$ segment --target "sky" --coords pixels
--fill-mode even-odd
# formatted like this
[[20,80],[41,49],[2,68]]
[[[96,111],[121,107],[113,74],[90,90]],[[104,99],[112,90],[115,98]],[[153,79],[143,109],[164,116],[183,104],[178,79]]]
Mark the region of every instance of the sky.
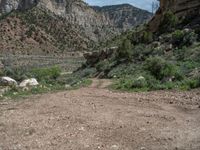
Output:
[[127,3],[132,4],[132,5],[137,7],[140,8],[151,11],[152,7],[151,9],[152,6],[151,5],[153,1],[156,1],[154,0],[85,0],[88,4],[93,5],[101,6],[110,5],[120,4]]

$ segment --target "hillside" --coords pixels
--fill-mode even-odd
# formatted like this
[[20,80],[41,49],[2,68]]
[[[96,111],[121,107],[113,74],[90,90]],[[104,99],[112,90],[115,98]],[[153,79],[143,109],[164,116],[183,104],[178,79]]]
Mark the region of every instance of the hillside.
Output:
[[[116,27],[114,22],[107,17],[103,13],[94,11],[91,7],[81,0],[71,0],[57,1],[53,0],[49,1],[44,0],[36,1],[21,1],[13,0],[9,1],[3,0],[0,3],[0,14],[2,14],[0,18],[0,49],[2,53],[19,54],[38,54],[36,55],[44,54],[59,55],[67,52],[82,51],[80,52],[92,50],[99,42],[105,41],[110,38],[120,33],[123,27],[121,26]],[[144,17],[140,23],[148,18]],[[125,18],[121,23],[125,22]]]
[[163,0],[156,14],[148,24],[135,28],[116,37],[102,44],[103,47],[101,51],[92,53],[88,53],[84,55],[87,60],[86,64],[82,68],[82,72],[91,72],[90,76],[93,76],[101,78],[110,78],[115,79],[116,82],[113,86],[114,89],[133,91],[149,91],[153,90],[176,89],[188,90],[194,88],[200,87],[200,20],[199,14],[200,12],[200,3],[198,0],[188,1],[165,1]]
[[104,7],[95,6],[91,7],[98,12],[103,13],[112,23],[117,28],[123,29],[123,31],[133,28],[133,27],[141,24],[148,21],[152,16],[152,14],[147,11],[137,8],[129,4],[119,4],[121,5],[103,6]]

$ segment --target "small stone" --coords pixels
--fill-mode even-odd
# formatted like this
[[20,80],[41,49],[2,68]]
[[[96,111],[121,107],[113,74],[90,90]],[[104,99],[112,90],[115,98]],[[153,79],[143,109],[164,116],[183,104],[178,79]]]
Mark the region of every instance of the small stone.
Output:
[[67,89],[71,88],[71,85],[67,84],[65,86],[66,90]]
[[119,146],[115,145],[112,145],[111,148],[117,150],[119,149]]

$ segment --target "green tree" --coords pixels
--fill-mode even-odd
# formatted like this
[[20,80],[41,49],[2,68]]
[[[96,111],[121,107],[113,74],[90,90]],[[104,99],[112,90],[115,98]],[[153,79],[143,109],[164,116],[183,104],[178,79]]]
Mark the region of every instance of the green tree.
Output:
[[133,47],[130,40],[128,39],[124,39],[122,43],[120,45],[117,51],[117,57],[120,58],[124,58],[130,60],[131,60],[132,53],[132,49]]

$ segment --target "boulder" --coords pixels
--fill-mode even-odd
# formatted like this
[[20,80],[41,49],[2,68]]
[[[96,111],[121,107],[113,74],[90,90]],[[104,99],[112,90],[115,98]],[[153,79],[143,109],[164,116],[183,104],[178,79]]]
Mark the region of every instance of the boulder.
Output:
[[17,82],[13,79],[9,77],[1,77],[0,80],[0,86],[17,86]]
[[27,79],[21,82],[19,86],[20,87],[34,86],[35,86],[39,85],[38,81],[34,78],[30,78],[32,79]]
[[70,89],[71,87],[71,85],[67,84],[65,85],[65,89]]

